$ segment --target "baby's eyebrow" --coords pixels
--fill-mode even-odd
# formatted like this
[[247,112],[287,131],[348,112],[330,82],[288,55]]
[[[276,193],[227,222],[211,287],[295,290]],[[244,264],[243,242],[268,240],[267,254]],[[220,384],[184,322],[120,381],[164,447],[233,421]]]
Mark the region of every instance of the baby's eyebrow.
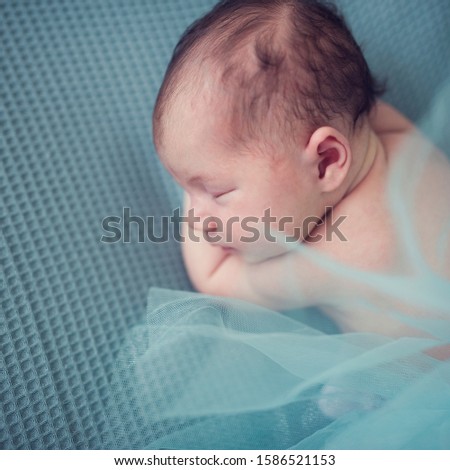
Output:
[[213,180],[214,179],[207,175],[194,175],[196,176],[191,176],[188,180],[188,184],[195,185],[207,183],[213,181]]
[[[187,180],[187,184],[194,185],[203,184],[203,183],[212,181],[212,178],[207,175],[197,174],[199,175],[194,175],[189,177]],[[172,176],[176,179],[176,172],[171,166],[167,165],[167,169]]]

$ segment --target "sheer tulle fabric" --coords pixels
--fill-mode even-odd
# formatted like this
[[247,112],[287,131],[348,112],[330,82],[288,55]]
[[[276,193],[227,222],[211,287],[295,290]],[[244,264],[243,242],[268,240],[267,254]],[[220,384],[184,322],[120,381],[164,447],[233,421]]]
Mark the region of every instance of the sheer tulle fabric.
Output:
[[[427,157],[426,144],[414,167],[405,167],[405,158],[398,158],[398,168],[394,169],[388,197],[398,224],[398,235],[403,242],[405,256],[411,268],[405,276],[363,272],[317,257],[317,263],[368,286],[371,294],[396,299],[401,303],[418,307],[429,314],[417,317],[393,309],[388,313],[404,324],[424,332],[422,336],[405,336],[394,339],[380,334],[357,332],[342,333],[321,313],[313,309],[279,313],[240,301],[154,288],[149,291],[146,319],[129,333],[117,360],[112,382],[111,403],[130,425],[116,430],[127,447],[127,432],[139,433],[141,447],[155,449],[450,449],[450,361],[433,357],[429,350],[450,343],[450,282],[437,274],[429,265],[415,234],[412,191]],[[449,91],[449,86],[438,96],[435,106],[421,126],[438,142],[441,136],[432,133],[448,127]],[[436,247],[437,256],[443,258],[449,245],[449,229],[448,225]],[[356,298],[355,301],[370,303],[369,298]],[[442,214],[448,222],[449,214]]]

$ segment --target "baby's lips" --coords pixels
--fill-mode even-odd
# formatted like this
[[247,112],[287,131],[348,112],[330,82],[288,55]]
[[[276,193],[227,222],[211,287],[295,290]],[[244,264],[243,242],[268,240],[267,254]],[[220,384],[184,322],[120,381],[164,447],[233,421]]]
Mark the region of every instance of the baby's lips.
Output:
[[229,246],[225,246],[221,245],[222,250],[226,253],[232,254],[230,253],[235,253],[238,251],[233,247]]

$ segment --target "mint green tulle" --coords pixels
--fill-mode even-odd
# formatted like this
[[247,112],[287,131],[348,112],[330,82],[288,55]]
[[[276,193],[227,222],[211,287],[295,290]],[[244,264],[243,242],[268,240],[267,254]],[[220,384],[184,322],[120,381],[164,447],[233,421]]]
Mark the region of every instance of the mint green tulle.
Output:
[[[310,309],[280,313],[239,301],[183,292],[152,288],[149,292],[146,319],[128,334],[116,363],[116,370],[111,380],[113,394],[111,404],[122,417],[115,431],[126,447],[128,433],[139,434],[141,448],[156,449],[450,449],[450,360],[433,358],[430,349],[450,344],[450,282],[436,274],[422,253],[413,222],[414,205],[411,189],[416,183],[427,157],[427,147],[415,148],[413,153],[423,155],[405,167],[405,158],[398,158],[398,167],[394,169],[388,197],[398,225],[398,232],[410,270],[389,275],[359,271],[323,258],[304,248],[298,247],[321,265],[370,288],[370,296],[388,297],[428,313],[419,317],[406,315],[404,311],[391,311],[390,315],[425,334],[421,336],[404,336],[396,338],[365,332],[341,333],[332,322],[318,311]],[[443,142],[442,134],[449,125],[450,89],[447,85],[436,97],[436,102],[420,125],[434,141]],[[436,248],[439,257],[443,259],[449,244],[449,230],[446,224]],[[354,300],[369,305],[370,299],[360,298]],[[443,220],[449,220],[449,213],[442,215]]]
[[431,449],[450,448],[450,362],[441,361],[424,354],[425,350],[441,343],[436,339],[408,338],[393,339],[368,333],[337,333],[318,312],[292,312],[288,315],[271,311],[243,302],[167,290],[151,289],[149,294],[148,323],[133,330],[117,362],[118,368],[113,385],[118,402],[127,402],[123,413],[132,413],[127,418],[139,424],[143,437],[143,447],[158,449]]

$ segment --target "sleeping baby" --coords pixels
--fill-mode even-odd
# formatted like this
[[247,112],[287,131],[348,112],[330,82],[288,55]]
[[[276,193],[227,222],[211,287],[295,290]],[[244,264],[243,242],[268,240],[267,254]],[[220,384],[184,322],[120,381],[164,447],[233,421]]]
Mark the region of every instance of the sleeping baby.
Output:
[[[183,255],[192,284],[203,293],[244,299],[279,311],[318,304],[343,331],[368,331],[393,336],[422,334],[389,314],[393,309],[418,318],[428,314],[417,305],[405,305],[404,301],[383,296],[358,281],[358,276],[344,276],[342,270],[329,268],[333,264],[350,268],[354,272],[409,276],[415,275],[398,234],[398,223],[388,203],[388,183],[396,163],[401,160],[407,175],[421,161],[421,174],[415,183],[412,220],[423,254],[438,276],[449,277],[450,253],[447,247],[438,255],[436,249],[440,235],[448,225],[450,166],[444,155],[430,145],[406,117],[377,99],[381,90],[373,78],[360,49],[341,16],[330,6],[314,0],[228,0],[221,3],[187,29],[176,47],[157,98],[153,118],[154,143],[161,161],[185,191],[185,213]],[[419,153],[428,154],[421,160]]]

